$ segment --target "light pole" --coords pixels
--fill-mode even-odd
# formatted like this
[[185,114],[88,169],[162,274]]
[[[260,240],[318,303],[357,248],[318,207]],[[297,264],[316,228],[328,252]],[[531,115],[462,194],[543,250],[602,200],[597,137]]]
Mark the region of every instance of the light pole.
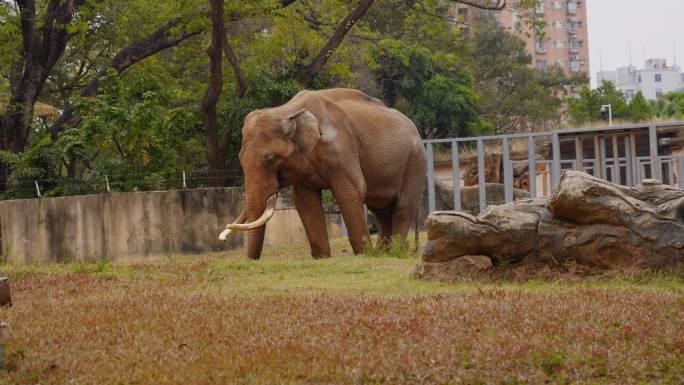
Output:
[[612,126],[612,105],[610,104],[606,104],[608,105],[602,105],[601,107],[601,111],[602,113],[606,111],[607,109],[608,113],[609,121],[609,126]]

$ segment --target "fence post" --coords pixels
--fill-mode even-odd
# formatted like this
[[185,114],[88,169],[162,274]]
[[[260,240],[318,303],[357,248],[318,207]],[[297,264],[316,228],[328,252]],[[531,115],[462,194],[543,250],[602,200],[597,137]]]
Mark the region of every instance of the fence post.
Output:
[[484,212],[486,201],[486,186],[485,171],[484,144],[482,139],[477,139],[477,150],[478,172],[478,182],[479,202],[479,206],[480,212]]
[[427,143],[428,170],[428,198],[429,212],[431,213],[436,210],[435,197],[434,172],[434,165],[433,150],[432,143]]
[[621,184],[620,169],[620,160],[619,153],[618,140],[617,135],[612,135],[613,159],[613,167],[612,178],[611,182]]
[[607,181],[608,179],[607,167],[606,158],[606,144],[605,137],[601,136],[599,140],[600,162],[601,178]]
[[109,176],[105,175],[106,185],[106,189],[108,193],[111,192],[108,177]]
[[536,156],[535,139],[531,134],[528,138],[528,167],[529,181],[530,193],[532,198],[537,198],[536,187]]
[[624,144],[626,164],[626,186],[633,186],[637,183],[634,182],[636,178],[634,174],[634,157],[632,151],[632,140],[631,135],[625,135],[624,138]]
[[649,144],[651,164],[651,178],[654,179],[662,180],[662,171],[659,163],[658,156],[658,152],[657,131],[655,125],[649,125]]
[[552,135],[552,164],[551,187],[556,184],[560,176],[561,167],[561,163],[560,142],[558,133],[554,132]]
[[594,136],[593,140],[594,154],[594,164],[593,162],[594,170],[594,176],[599,178],[603,178],[602,161],[602,155],[600,151],[600,140],[598,136]]
[[679,156],[678,159],[678,165],[677,176],[678,186],[680,189],[684,189],[684,156]]
[[584,172],[584,166],[583,143],[583,138],[579,137],[578,137],[576,138],[575,139],[575,144],[576,160],[575,169],[578,171]]
[[504,189],[505,195],[505,202],[509,203],[513,202],[514,198],[513,189],[513,173],[512,164],[510,158],[510,151],[508,138],[504,137],[502,140],[503,154]]
[[182,171],[182,188],[185,189],[187,188],[186,181],[186,172],[184,171]]
[[454,141],[451,142],[452,150],[452,189],[454,197],[454,211],[461,211],[461,204],[460,181],[460,163],[459,165],[460,157],[458,145],[458,142]]
[[34,180],[35,188],[36,188],[37,196],[38,197],[40,198],[41,196],[41,194],[39,186],[36,180]]

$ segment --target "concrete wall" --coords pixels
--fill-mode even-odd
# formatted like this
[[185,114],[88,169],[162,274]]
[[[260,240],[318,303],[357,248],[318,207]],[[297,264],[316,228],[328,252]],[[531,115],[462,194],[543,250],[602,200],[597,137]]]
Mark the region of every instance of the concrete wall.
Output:
[[[244,203],[243,194],[238,187],[157,192],[137,192],[21,200],[0,201],[0,238],[2,242],[2,260],[13,263],[68,261],[82,259],[101,259],[116,260],[228,250],[243,246],[245,239],[240,233],[233,234],[227,242],[217,241],[218,234],[239,215]],[[279,246],[289,244],[307,244],[307,237],[298,214],[287,199],[287,193],[279,195],[278,208],[266,227],[265,246]],[[345,235],[339,210],[335,205],[325,205],[329,238],[336,238]]]
[[[264,242],[264,246],[277,246],[296,243],[301,244],[308,244],[308,240],[302,222],[295,208],[283,208],[276,210],[275,214],[266,227]],[[342,223],[341,213],[328,211],[326,213],[327,231],[329,239],[343,237]]]
[[238,188],[216,188],[209,189],[150,192],[117,193],[83,196],[4,201],[0,202],[0,232],[2,239],[2,258],[11,263],[62,261],[89,258],[104,258],[111,260],[178,254],[186,254],[225,250],[241,246],[244,240],[241,235],[234,236],[226,243],[216,239],[220,231],[240,213],[243,204],[242,193]]

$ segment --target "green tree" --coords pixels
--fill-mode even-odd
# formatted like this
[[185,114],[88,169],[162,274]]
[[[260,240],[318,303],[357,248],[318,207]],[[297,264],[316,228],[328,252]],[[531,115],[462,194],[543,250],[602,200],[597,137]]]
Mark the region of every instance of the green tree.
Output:
[[650,120],[654,115],[650,105],[646,99],[640,91],[637,93],[629,104],[629,109],[630,119],[637,121],[643,121]]
[[684,118],[684,90],[679,92],[675,92],[669,93],[658,99],[650,102],[651,109],[656,117],[663,119],[680,119]]
[[[486,127],[478,117],[467,42],[446,15],[454,1],[485,9],[501,9],[504,3],[494,0],[351,0],[256,0],[247,2],[194,0],[179,1],[109,0],[0,0],[0,107],[7,110],[0,119],[0,190],[6,188],[5,182],[29,182],[36,178],[75,178],[85,180],[93,175],[146,172],[161,175],[179,169],[201,168],[205,171],[236,173],[240,170],[237,160],[243,117],[251,111],[284,103],[302,88],[355,87],[373,94],[386,93],[393,105],[415,118],[425,136],[473,134]],[[376,84],[375,70],[382,67],[390,71],[379,79],[399,69],[402,85],[391,91],[390,83]],[[64,112],[60,115],[36,120],[33,111],[38,99]],[[516,1],[531,26],[537,0]],[[230,178],[216,179],[216,184],[235,183]]]
[[581,124],[594,121],[607,120],[609,116],[604,116],[601,111],[601,106],[611,104],[613,119],[630,119],[631,115],[629,107],[622,93],[615,86],[612,82],[604,81],[601,86],[591,91],[588,86],[584,86],[580,92],[578,99],[571,100],[569,103],[569,114],[573,122],[577,124]]
[[[0,2],[0,36],[4,36],[0,43],[0,71],[9,86],[5,113],[0,120],[0,149],[15,154],[24,152],[37,128],[33,127],[34,117],[34,107],[39,97],[47,101],[60,100],[61,107],[68,111],[57,120],[58,125],[50,129],[53,140],[64,129],[65,123],[79,120],[72,116],[67,100],[76,90],[86,97],[97,94],[98,78],[106,73],[105,68],[109,67],[121,72],[143,59],[176,45],[197,33],[190,25],[189,21],[179,15],[195,12],[194,5],[188,2],[181,5],[174,1],[160,1],[155,4],[155,12],[150,12],[149,3],[142,1],[106,2],[83,0],[59,1],[14,0],[14,5],[7,1]],[[8,162],[0,162],[0,188],[4,187],[10,170]]]
[[433,54],[427,48],[411,47],[400,41],[388,40],[379,45],[373,52],[373,73],[381,96],[386,103],[403,111],[415,122],[423,138],[436,138],[448,136],[467,136],[476,133],[481,126],[475,109],[477,98],[472,88],[472,75],[458,65],[460,58],[454,54]]
[[530,67],[532,57],[527,53],[525,41],[508,31],[490,17],[483,17],[478,20],[478,29],[474,35],[473,62],[475,81],[475,90],[480,97],[477,108],[483,119],[491,123],[498,133],[513,132],[542,127],[558,119],[561,100],[553,94],[575,81],[567,77],[559,70],[550,71],[548,75],[540,73]]

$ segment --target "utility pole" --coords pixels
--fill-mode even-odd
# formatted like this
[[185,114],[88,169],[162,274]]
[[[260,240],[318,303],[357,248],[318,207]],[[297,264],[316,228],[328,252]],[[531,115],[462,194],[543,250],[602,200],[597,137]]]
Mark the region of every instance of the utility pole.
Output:
[[612,126],[612,106],[611,104],[601,105],[601,112],[603,113],[607,111],[608,111],[609,122],[609,126],[613,127]]

